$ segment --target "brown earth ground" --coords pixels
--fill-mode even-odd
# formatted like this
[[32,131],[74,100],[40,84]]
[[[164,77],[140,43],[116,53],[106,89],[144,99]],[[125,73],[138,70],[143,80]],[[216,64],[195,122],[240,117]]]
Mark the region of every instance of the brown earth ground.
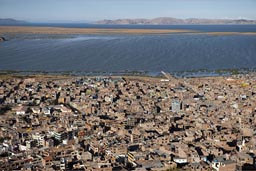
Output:
[[156,34],[177,33],[192,33],[197,31],[189,30],[185,30],[179,29],[181,30],[175,29],[111,29],[91,28],[70,28],[50,27],[37,27],[17,26],[0,26],[0,34],[8,33],[23,34]]
[[165,34],[180,33],[199,34],[220,35],[232,35],[236,34],[249,35],[256,35],[256,32],[201,32],[193,30],[177,29],[115,29],[87,28],[71,28],[51,27],[40,27],[20,26],[0,26],[0,34]]

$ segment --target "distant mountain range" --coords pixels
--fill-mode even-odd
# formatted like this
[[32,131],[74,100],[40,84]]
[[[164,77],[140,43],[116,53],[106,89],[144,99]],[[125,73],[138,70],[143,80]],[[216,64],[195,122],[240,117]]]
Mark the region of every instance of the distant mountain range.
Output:
[[28,23],[26,21],[11,19],[12,18],[5,19],[1,19],[0,17],[0,25],[16,24],[24,24]]
[[[160,18],[148,19],[142,19],[144,18],[138,19],[126,19],[108,20],[104,20],[93,22],[89,22],[87,23],[100,24],[118,24],[123,25],[127,24],[128,25],[137,25],[142,24],[147,25],[173,25],[182,24],[186,25],[201,24],[206,24],[204,25],[211,24],[256,24],[256,20],[240,19],[201,19],[197,18],[181,19],[174,18],[168,17],[158,17]],[[18,20],[10,18],[2,19],[0,17],[0,25],[16,25],[28,24],[29,22],[21,20]]]
[[125,19],[109,20],[105,20],[97,21],[96,24],[143,24],[162,25],[166,25],[185,24],[228,24],[256,24],[256,20],[238,19],[202,19],[194,18],[184,19],[180,19],[168,17],[159,17],[161,18],[147,19]]

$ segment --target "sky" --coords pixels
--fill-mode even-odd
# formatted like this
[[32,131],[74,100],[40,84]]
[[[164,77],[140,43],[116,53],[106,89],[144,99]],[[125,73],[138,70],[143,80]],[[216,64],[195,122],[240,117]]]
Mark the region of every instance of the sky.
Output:
[[140,18],[170,17],[181,18],[199,18],[222,19],[256,19],[256,0],[0,0],[0,18],[11,18],[20,20],[24,20],[32,22],[74,22],[95,21],[105,19]]

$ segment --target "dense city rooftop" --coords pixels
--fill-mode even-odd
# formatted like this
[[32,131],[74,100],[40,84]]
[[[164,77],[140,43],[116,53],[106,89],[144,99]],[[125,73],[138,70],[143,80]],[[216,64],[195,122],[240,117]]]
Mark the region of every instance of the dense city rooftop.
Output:
[[181,168],[185,170],[217,170],[234,171],[240,169],[255,170],[256,150],[256,121],[255,117],[256,111],[256,73],[219,77],[191,78],[174,78],[166,74],[167,79],[146,77],[46,77],[42,76],[20,77],[8,77],[0,79],[0,111],[1,115],[0,122],[0,170],[118,170],[163,170]]

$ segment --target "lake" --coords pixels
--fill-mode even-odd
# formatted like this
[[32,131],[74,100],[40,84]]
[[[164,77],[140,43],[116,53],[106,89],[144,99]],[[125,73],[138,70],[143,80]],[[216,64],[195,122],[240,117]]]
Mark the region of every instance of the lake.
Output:
[[[183,71],[192,71],[205,69],[210,70],[252,68],[256,68],[256,35],[219,35],[197,34],[174,34],[152,35],[118,35],[114,34],[110,35],[105,34],[101,35],[38,35],[23,34],[19,35],[6,35],[10,41],[0,42],[0,70],[31,71],[46,71],[50,72],[61,71],[90,72],[114,72],[137,71],[159,72],[163,70],[168,72]],[[185,26],[180,25],[176,26],[127,26],[111,26],[114,28],[123,28],[130,27],[134,28],[173,29],[191,29],[204,32],[224,32],[228,31],[245,32],[256,32],[256,25],[227,25],[203,26],[199,25]],[[91,28],[95,28],[95,25],[83,25],[83,27]],[[99,24],[98,28],[105,28]],[[110,28],[109,24],[104,27]],[[66,25],[66,27],[71,27],[71,25]]]

